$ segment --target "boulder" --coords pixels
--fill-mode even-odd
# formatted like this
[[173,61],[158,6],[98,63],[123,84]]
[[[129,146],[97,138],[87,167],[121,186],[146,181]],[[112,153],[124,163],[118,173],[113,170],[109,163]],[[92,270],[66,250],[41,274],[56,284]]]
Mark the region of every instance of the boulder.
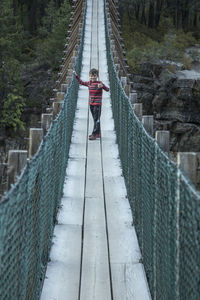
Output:
[[171,142],[171,149],[175,152],[181,151],[182,152],[189,152],[191,151],[195,152],[199,152],[200,138],[200,126],[190,123],[184,123],[176,122],[175,125],[170,128]]
[[153,64],[149,62],[145,62],[141,64],[140,63],[140,68],[139,73],[140,75],[146,77],[150,77],[154,78],[159,77],[159,76],[161,73],[163,69],[163,65],[159,64]]
[[143,111],[146,113],[144,114],[151,115],[153,114],[153,108],[152,104],[154,96],[151,92],[150,94],[147,90],[147,92],[142,94],[140,100],[141,103],[142,101],[143,105]]
[[169,64],[160,64],[143,63],[138,75],[133,77],[133,84],[134,88],[138,94],[138,102],[143,102],[143,114],[153,114],[155,118],[155,130],[170,130],[171,140],[171,151],[200,151],[200,107],[199,103],[200,99],[200,79],[188,78],[181,78],[178,76],[178,72],[174,72],[174,68],[169,68]]

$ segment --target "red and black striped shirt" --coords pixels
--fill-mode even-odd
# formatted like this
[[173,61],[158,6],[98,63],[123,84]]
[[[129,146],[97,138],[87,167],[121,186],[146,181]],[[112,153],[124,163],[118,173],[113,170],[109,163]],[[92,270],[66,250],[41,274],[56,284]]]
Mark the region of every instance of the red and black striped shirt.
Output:
[[[102,90],[109,91],[109,88],[106,86],[100,81],[94,81],[96,82],[89,81],[85,82],[80,79],[79,76],[76,75],[75,77],[79,83],[80,84],[88,87],[89,89],[89,99],[90,97],[89,104],[92,105],[102,105]],[[103,86],[102,88],[98,88],[98,84],[102,84]]]

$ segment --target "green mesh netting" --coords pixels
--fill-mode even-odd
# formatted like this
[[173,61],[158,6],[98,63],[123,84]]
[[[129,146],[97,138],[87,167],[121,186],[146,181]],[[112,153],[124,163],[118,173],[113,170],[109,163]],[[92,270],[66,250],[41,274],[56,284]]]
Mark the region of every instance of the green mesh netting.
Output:
[[117,75],[111,51],[109,34],[108,30],[107,17],[106,20],[106,35],[107,57],[111,92],[112,106],[116,132],[120,155],[128,196],[132,210],[133,216],[133,221],[136,229],[151,293],[153,299],[164,300],[195,300],[200,299],[200,195],[184,177],[173,162],[161,151],[154,139],[149,136],[144,129],[141,123],[134,114],[131,104],[122,87],[121,83]]
[[[36,155],[32,158],[23,171],[18,181],[4,197],[0,204],[0,300],[35,300],[39,299],[42,284],[48,259],[52,235],[57,213],[60,203],[64,181],[73,126],[78,89],[78,83],[74,78],[65,97],[64,103],[61,111],[57,117],[52,123],[51,127],[44,139]],[[81,68],[85,22],[84,17],[82,39],[75,65],[76,72],[79,73]]]

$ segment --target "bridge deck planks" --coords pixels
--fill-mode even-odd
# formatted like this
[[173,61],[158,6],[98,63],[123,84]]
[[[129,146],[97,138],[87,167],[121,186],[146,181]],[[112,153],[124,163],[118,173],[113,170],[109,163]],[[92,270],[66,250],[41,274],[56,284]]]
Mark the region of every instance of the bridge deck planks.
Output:
[[104,178],[105,196],[108,230],[108,239],[109,243],[111,272],[113,292],[113,297],[115,300],[128,299],[136,299],[141,300],[150,298],[147,286],[143,265],[140,263],[141,255],[134,227],[132,225],[132,216],[129,203],[126,194],[126,190],[124,180],[122,176],[120,163],[118,157],[119,155],[117,146],[115,142],[116,138],[113,128],[114,127],[113,120],[109,116],[111,108],[109,108],[110,104],[109,102],[104,102],[102,121],[102,145],[103,167]]
[[[70,152],[65,184],[63,192],[62,205],[58,218],[58,223],[55,227],[53,245],[51,252],[51,261],[48,265],[47,272],[43,290],[41,300],[103,300],[124,300],[150,300],[143,265],[139,263],[141,256],[134,227],[132,227],[132,217],[126,194],[126,190],[118,156],[118,152],[110,103],[110,95],[104,92],[103,108],[101,122],[102,140],[88,141],[88,134],[92,132],[93,121],[89,113],[89,132],[88,131],[88,92],[87,88],[80,86],[78,103]],[[100,68],[100,79],[109,86],[107,70],[105,47],[105,37],[103,16],[103,0],[87,0],[87,14],[82,75],[82,80],[88,80],[88,74],[90,67]],[[92,44],[90,49],[91,36]]]
[[[106,230],[104,200],[102,174],[101,155],[100,140],[89,141],[88,145],[87,160],[86,186],[85,197],[85,208],[84,227],[83,250],[82,266],[81,287],[81,295],[80,299],[85,300],[92,300],[94,299],[99,300],[103,299],[107,300],[111,299],[108,255],[108,250]],[[93,121],[90,115],[89,132],[92,132]]]
[[55,226],[54,233],[53,244],[50,255],[51,260],[48,264],[45,280],[40,300],[67,300],[75,300],[79,298],[80,273],[82,246],[83,209],[84,205],[85,181],[86,156],[88,117],[88,91],[84,88],[80,88],[79,93],[79,99],[74,124],[72,141],[70,149],[68,165],[66,172],[66,178],[63,190],[63,197],[61,201],[61,208],[58,215],[58,225]]
[[[78,292],[80,268],[80,262],[81,236],[82,226],[78,225],[62,225],[64,224],[55,226],[53,244],[51,251],[51,260],[48,264],[47,272],[46,273],[46,277],[42,291],[41,300],[64,300],[67,294],[67,299],[72,300],[78,299]],[[73,249],[73,251],[70,250]]]
[[[131,223],[133,223],[131,209],[127,197],[126,189],[119,158],[118,148],[116,142],[116,137],[114,129],[114,121],[112,115],[112,111],[109,97],[110,95],[106,93],[104,97],[101,122],[102,140],[102,160],[104,187],[105,196],[106,216],[108,232],[109,256],[111,272],[112,289],[113,293],[113,299],[118,300],[124,299],[131,300],[144,300],[151,299],[143,266],[140,262],[141,255],[135,230]],[[101,68],[100,75],[101,80],[106,83],[108,82],[108,68],[106,64],[105,39],[105,33],[103,30],[99,30],[99,60]],[[99,29],[104,27],[104,19],[99,17]],[[103,4],[100,5],[99,14],[103,14]]]

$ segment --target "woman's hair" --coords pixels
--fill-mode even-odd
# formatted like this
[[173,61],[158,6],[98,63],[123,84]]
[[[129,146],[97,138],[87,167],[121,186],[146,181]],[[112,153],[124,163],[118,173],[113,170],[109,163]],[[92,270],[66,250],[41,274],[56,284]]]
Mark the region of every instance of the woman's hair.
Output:
[[94,68],[93,68],[89,71],[89,75],[93,75],[93,76],[97,75],[98,77],[99,73],[98,70]]

